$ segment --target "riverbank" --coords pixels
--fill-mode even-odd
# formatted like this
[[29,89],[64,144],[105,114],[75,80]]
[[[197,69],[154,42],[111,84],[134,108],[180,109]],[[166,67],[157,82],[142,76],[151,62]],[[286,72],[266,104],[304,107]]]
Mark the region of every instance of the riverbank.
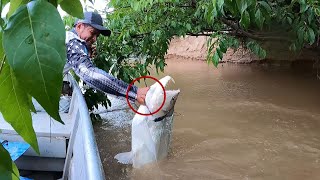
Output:
[[[299,52],[293,52],[288,50],[287,47],[280,42],[267,42],[262,45],[267,49],[267,57],[263,59],[258,57],[252,53],[248,50],[242,47],[236,50],[229,48],[220,63],[224,63],[226,62],[240,64],[249,64],[254,63],[258,64],[269,65],[293,67],[302,67],[315,69],[320,67],[320,51],[313,48],[304,49]],[[165,59],[176,59],[195,60],[206,61],[207,49],[207,42],[208,37],[198,36],[200,37],[189,36],[184,37],[186,38],[175,38],[171,40],[169,48]]]

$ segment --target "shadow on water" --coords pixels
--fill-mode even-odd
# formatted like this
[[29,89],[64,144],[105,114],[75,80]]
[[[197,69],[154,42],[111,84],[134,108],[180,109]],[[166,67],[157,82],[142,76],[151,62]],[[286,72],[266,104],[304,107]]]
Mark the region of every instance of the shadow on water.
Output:
[[254,65],[241,65],[227,64],[221,65],[216,69],[212,65],[208,66],[205,62],[191,61],[168,60],[165,75],[170,75],[174,78],[176,83],[171,86],[175,89],[180,88],[181,92],[175,108],[175,117],[173,131],[172,148],[168,157],[154,166],[148,167],[141,170],[135,170],[128,166],[117,163],[114,157],[118,152],[130,151],[131,143],[131,128],[128,124],[119,128],[107,120],[95,126],[96,136],[107,179],[268,179],[277,180],[288,179],[292,180],[309,179],[320,179],[320,81],[313,72],[300,69],[294,69],[278,67],[269,67]]

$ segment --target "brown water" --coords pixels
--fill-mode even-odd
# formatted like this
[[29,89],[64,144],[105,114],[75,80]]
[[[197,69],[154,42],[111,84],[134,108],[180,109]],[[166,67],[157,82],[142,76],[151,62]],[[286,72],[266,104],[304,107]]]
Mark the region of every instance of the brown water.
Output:
[[307,71],[249,65],[219,65],[218,70],[211,65],[209,67],[205,62],[168,60],[165,74],[171,75],[175,80],[175,86],[170,86],[181,90],[175,109],[175,119],[171,151],[168,158],[152,166],[139,170],[132,169],[131,166],[118,164],[113,158],[117,153],[130,150],[131,145],[130,134],[130,126],[116,129],[106,121],[95,126],[97,140],[107,179],[242,179],[295,180],[320,179],[320,80],[317,80],[316,75]]

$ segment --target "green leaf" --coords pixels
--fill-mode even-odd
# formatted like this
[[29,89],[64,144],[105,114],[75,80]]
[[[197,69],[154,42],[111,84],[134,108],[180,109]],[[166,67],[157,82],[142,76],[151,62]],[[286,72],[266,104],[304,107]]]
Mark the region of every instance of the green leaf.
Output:
[[260,45],[255,41],[249,41],[247,44],[247,46],[253,53],[257,55],[261,58],[265,58],[266,56],[266,51],[260,47]]
[[292,23],[292,19],[290,17],[286,17],[286,19],[289,25],[293,24]]
[[9,64],[13,70],[16,77],[23,86],[26,87],[25,91],[37,100],[50,116],[59,121],[62,122],[58,113],[60,96],[62,84],[62,70],[66,60],[65,39],[65,34],[64,25],[56,8],[46,1],[33,1],[22,7],[10,17],[7,27],[4,32],[3,42],[5,51],[8,59]]
[[311,9],[309,9],[308,12],[308,23],[311,24],[312,24],[314,19],[315,19],[315,14],[313,10]]
[[32,119],[30,111],[30,100],[24,89],[17,80],[13,73],[13,72],[8,63],[5,63],[2,71],[0,75],[0,110],[4,118],[27,143],[29,143],[36,152],[39,153],[39,149],[35,133],[32,124]]
[[260,47],[259,46],[258,56],[261,58],[265,58],[266,56],[266,51]]
[[224,4],[224,0],[217,0],[216,3],[216,7],[218,8],[216,8],[219,14],[220,13],[221,13],[223,9],[222,9]]
[[257,26],[261,29],[262,29],[264,21],[265,20],[264,17],[263,17],[261,12],[260,9],[257,9],[256,13],[255,14],[255,18]]
[[85,18],[84,17],[82,5],[80,1],[78,0],[62,0],[64,1],[60,2],[60,5],[63,10],[69,14],[75,17],[77,17],[81,19]]
[[159,64],[160,69],[163,73],[164,69],[165,64],[163,60],[162,59],[159,63]]
[[227,49],[225,42],[225,40],[221,40],[219,43],[219,47],[222,53],[226,53]]
[[269,13],[273,12],[272,11],[271,7],[270,6],[267,2],[263,1],[258,1],[258,5],[259,4]]
[[241,26],[245,29],[249,29],[248,28],[250,24],[250,16],[248,12],[246,11],[245,10],[241,17],[240,22]]
[[231,14],[235,16],[236,15],[238,11],[237,12],[237,7],[236,3],[235,3],[232,1],[225,1],[225,4],[224,4],[227,10],[228,10],[232,13]]
[[186,25],[187,30],[190,31],[191,30],[191,26],[188,22]]
[[219,56],[217,52],[216,51],[212,57],[212,63],[213,63],[215,67],[217,67],[219,63]]
[[215,5],[216,7],[216,11],[218,15],[222,15],[225,16],[223,8],[224,2],[224,0],[216,0],[216,5]]
[[4,28],[5,23],[4,19],[0,18],[0,31],[2,32]]
[[24,5],[28,3],[28,0],[11,0],[10,2],[10,6],[9,11],[7,15],[7,17],[9,17],[17,10],[19,6]]
[[5,180],[19,180],[19,172],[16,166],[12,161],[10,155],[2,145],[0,144],[0,179]]
[[247,8],[249,5],[247,0],[236,0],[236,2],[238,9],[241,15],[242,13],[243,15],[243,13]]
[[221,50],[219,49],[221,48],[217,48],[216,51],[219,57],[219,59],[222,59],[223,58],[223,54]]
[[[25,91],[17,81],[10,67],[5,60],[0,74],[0,111],[5,119],[26,142],[30,144],[35,151],[39,153],[38,143],[36,137],[34,130],[32,126],[32,120],[29,108],[35,111],[35,109],[31,101],[31,96],[27,95]],[[1,43],[0,46],[0,57],[5,57],[3,48]],[[0,42],[2,42],[2,34],[0,34]],[[25,101],[27,97],[28,101]]]
[[218,13],[215,5],[212,10],[212,22],[216,16],[217,18]]
[[306,3],[301,1],[300,4],[300,13],[304,13],[309,7]]
[[314,43],[315,41],[315,34],[312,28],[309,27],[308,30],[309,39],[309,43],[310,45]]
[[304,38],[305,28],[304,27],[300,27],[298,31],[297,30],[297,35],[299,43],[302,43]]
[[318,7],[319,8],[314,8],[314,11],[317,16],[320,16],[320,8]]

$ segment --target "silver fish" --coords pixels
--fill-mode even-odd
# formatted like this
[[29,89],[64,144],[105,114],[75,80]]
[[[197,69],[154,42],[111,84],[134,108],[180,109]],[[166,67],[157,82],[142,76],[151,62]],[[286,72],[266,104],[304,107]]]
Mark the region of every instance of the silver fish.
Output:
[[[130,152],[120,153],[115,156],[118,162],[125,164],[133,164],[133,167],[139,168],[146,164],[150,163],[155,162],[166,157],[168,153],[170,144],[172,131],[173,117],[174,106],[177,100],[180,90],[166,90],[166,99],[164,104],[160,111],[152,115],[147,116],[136,114],[133,119],[132,124],[132,148]],[[161,104],[163,103],[163,99],[164,93],[162,88],[159,83],[154,83],[150,88],[146,95],[146,100],[145,98],[146,105],[140,105],[138,112],[144,114],[148,114],[155,111],[160,108]],[[174,80],[170,76],[166,76],[160,80],[161,84],[165,87],[170,80]]]

